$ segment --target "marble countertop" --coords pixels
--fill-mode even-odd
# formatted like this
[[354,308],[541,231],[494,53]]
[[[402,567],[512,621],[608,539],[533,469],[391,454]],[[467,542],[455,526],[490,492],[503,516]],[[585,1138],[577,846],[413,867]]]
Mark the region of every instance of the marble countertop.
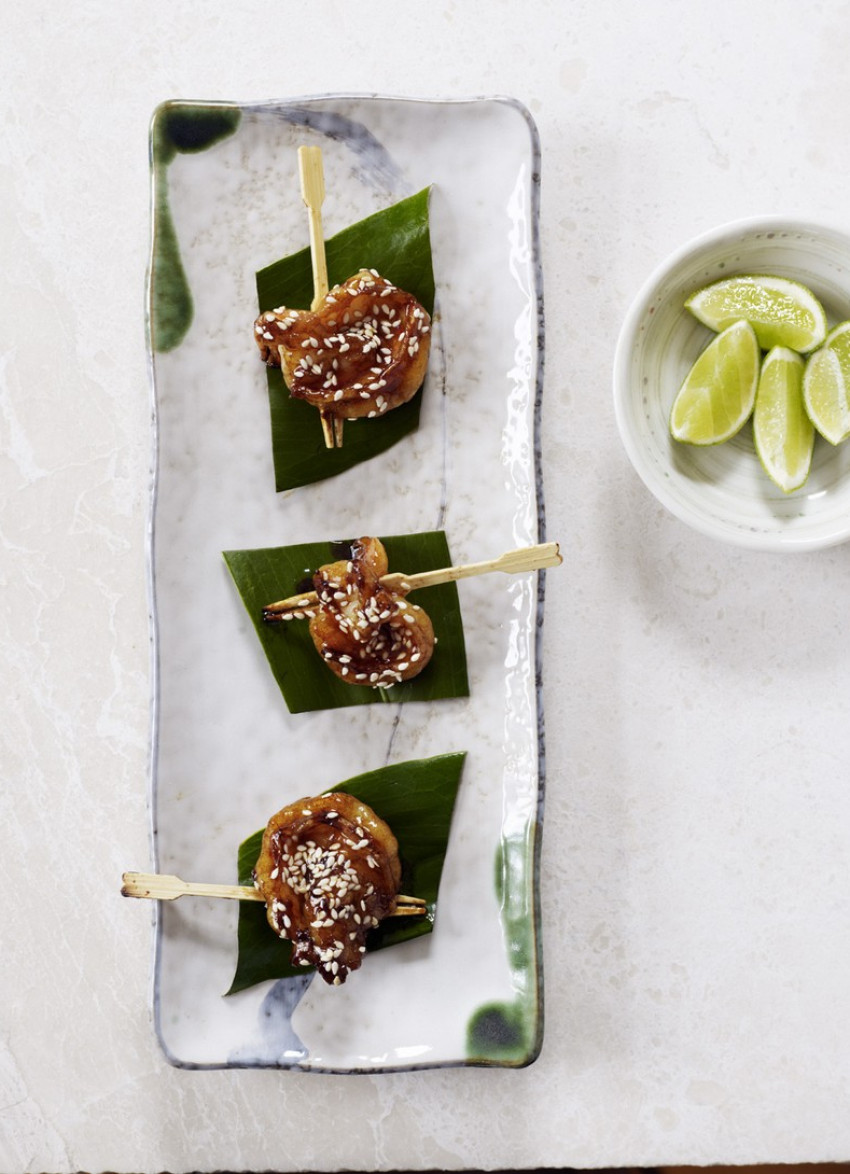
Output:
[[[611,393],[612,356],[622,316],[651,268],[693,235],[737,218],[778,212],[850,228],[847,202],[850,5],[836,2],[802,7],[788,0],[623,6],[607,0],[441,5],[245,4],[88,3],[60,10],[39,0],[8,15],[2,53],[7,93],[2,130],[2,362],[0,520],[3,584],[2,874],[5,882],[0,979],[0,1169],[7,1171],[361,1170],[636,1166],[846,1160],[850,1155],[850,984],[850,740],[846,602],[850,546],[797,555],[753,554],[698,535],[658,506],[631,469],[617,436]],[[152,932],[149,912],[119,897],[120,873],[150,861],[148,798],[150,676],[146,553],[151,439],[143,311],[150,228],[147,135],[151,111],[166,98],[250,101],[333,91],[428,97],[511,94],[531,111],[542,141],[541,237],[546,323],[543,459],[548,535],[562,542],[566,566],[548,581],[543,650],[548,773],[542,865],[546,1029],[540,1058],[522,1071],[459,1069],[363,1076],[171,1068],[156,1042],[150,1011]]]

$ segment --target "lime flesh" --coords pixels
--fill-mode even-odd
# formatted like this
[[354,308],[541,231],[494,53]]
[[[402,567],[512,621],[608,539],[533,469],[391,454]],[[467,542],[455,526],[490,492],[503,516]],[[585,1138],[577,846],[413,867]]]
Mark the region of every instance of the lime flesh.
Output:
[[790,348],[776,347],[771,350],[763,361],[755,402],[753,422],[753,434],[756,451],[765,470],[784,493],[791,493],[803,485],[809,473],[814,443],[814,429],[804,406],[802,392],[805,361]]
[[710,445],[720,443],[735,435],[748,419],[753,409],[759,376],[760,352],[755,331],[746,321],[739,321],[728,327],[712,340],[693,365],[677,395],[672,408],[669,426],[673,439],[695,445]]
[[809,289],[797,282],[781,277],[748,275],[733,277],[716,282],[696,292],[685,303],[687,309],[712,330],[721,331],[737,320],[744,319],[753,326],[762,349],[767,350],[780,345],[805,354],[819,346],[827,335],[827,320],[823,307]]

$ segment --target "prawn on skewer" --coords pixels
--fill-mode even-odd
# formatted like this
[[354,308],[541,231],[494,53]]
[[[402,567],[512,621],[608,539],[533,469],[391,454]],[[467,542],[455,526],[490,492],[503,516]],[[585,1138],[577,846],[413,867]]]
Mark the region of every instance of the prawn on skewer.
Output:
[[411,604],[406,596],[415,590],[494,572],[517,574],[557,566],[563,562],[558,543],[550,542],[509,551],[493,560],[409,574],[387,572],[387,556],[381,541],[366,536],[353,543],[351,558],[322,566],[313,576],[314,589],[265,605],[262,618],[267,624],[308,619],[314,645],[329,667],[346,683],[385,688],[418,675],[430,661],[437,640],[430,619],[421,607]]
[[414,297],[391,284],[372,269],[362,268],[346,281],[329,290],[321,210],[325,195],[323,159],[320,147],[304,145],[297,150],[302,198],[307,208],[314,295],[309,310],[281,307],[263,312],[255,321],[254,334],[264,363],[280,368],[292,396],[310,403],[319,410],[326,448],[342,447],[343,420],[378,417],[412,399],[423,382],[430,348],[430,316]]
[[263,836],[261,852],[254,869],[254,884],[266,902],[267,920],[277,935],[292,942],[292,964],[314,965],[325,982],[339,986],[351,971],[359,968],[365,953],[367,933],[396,911],[401,874],[397,840],[388,825],[368,806],[347,793],[335,792],[289,804],[270,819]]
[[269,366],[280,367],[291,396],[308,402],[331,420],[379,417],[409,401],[424,381],[430,349],[430,316],[413,296],[399,289],[372,270],[362,270],[329,291],[314,310],[297,310],[283,306],[259,315],[253,328],[261,359]]
[[351,557],[319,568],[314,577],[318,606],[310,617],[310,632],[315,648],[330,669],[346,683],[378,688],[391,686],[417,676],[430,661],[436,641],[432,624],[426,612],[406,599],[404,589],[385,586],[381,581],[389,569],[385,547],[377,538],[363,537],[352,545]]
[[273,815],[264,829],[259,855],[252,871],[253,886],[185,882],[176,876],[130,872],[123,873],[122,896],[172,901],[185,895],[265,902],[267,922],[277,936],[291,942],[293,965],[314,965],[324,981],[338,986],[363,962],[368,934],[386,918],[429,916],[426,900],[400,894],[401,868],[397,838],[387,824],[367,804],[345,792],[337,791],[296,800]]

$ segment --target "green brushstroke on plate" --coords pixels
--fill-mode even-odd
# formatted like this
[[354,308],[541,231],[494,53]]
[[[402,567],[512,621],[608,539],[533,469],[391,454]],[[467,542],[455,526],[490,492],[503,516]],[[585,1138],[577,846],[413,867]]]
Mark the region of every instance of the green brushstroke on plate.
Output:
[[504,1064],[523,1064],[528,1062],[531,1041],[527,1011],[518,1000],[513,1003],[499,1002],[483,1005],[471,1017],[467,1032],[467,1055],[476,1060]]
[[[290,712],[295,713],[385,702],[429,701],[469,696],[465,645],[457,586],[453,582],[419,590],[411,598],[430,616],[438,642],[430,662],[418,676],[385,690],[344,683],[327,668],[316,651],[305,620],[263,623],[262,607],[310,588],[309,578],[318,567],[346,556],[347,544],[325,541],[282,547],[224,551],[224,558]],[[451,566],[451,556],[444,531],[382,537],[391,569],[410,574]]]
[[536,943],[534,897],[529,891],[528,880],[534,869],[533,841],[536,827],[532,824],[526,837],[505,837],[497,850],[495,861],[495,888],[501,911],[508,961],[517,995],[513,1001],[492,1001],[477,1008],[467,1023],[466,1056],[477,1063],[522,1066],[532,1063],[539,1051],[542,1031],[536,975]]
[[[381,949],[431,933],[435,917],[440,880],[448,844],[451,821],[466,755],[465,751],[401,763],[359,775],[329,789],[352,794],[373,809],[389,825],[398,840],[402,871],[401,892],[424,899],[428,904],[428,916],[386,920],[368,935],[367,950]],[[276,937],[267,922],[264,904],[240,901],[237,932],[238,950],[235,974],[228,994],[233,994],[265,981],[309,972],[307,968],[290,964],[291,944]],[[253,884],[252,870],[260,854],[262,828],[240,844],[238,859],[238,884]]]
[[[290,396],[279,368],[267,368],[272,444],[276,491],[282,491],[326,479],[384,452],[418,427],[422,392],[381,418],[345,421],[342,448],[326,449],[317,409]],[[340,284],[362,268],[374,269],[386,279],[415,297],[433,315],[435,295],[428,212],[429,188],[419,193],[378,212],[330,237],[325,243],[329,284]],[[299,309],[309,308],[314,294],[309,246],[261,270],[256,277],[260,312],[284,306]]]
[[156,352],[167,352],[180,345],[190,326],[193,315],[192,295],[180,255],[179,245],[169,202],[167,168],[176,155],[203,151],[236,132],[242,113],[237,107],[215,106],[167,102],[155,110],[151,128],[151,160],[154,176],[154,228],[151,268],[151,347]]

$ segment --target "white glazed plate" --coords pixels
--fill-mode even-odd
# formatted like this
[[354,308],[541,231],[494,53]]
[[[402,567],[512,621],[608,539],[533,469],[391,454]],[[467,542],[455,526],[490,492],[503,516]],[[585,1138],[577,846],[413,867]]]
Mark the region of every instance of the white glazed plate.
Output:
[[[380,705],[289,715],[221,558],[223,551],[360,535],[446,530],[454,563],[478,561],[542,539],[537,421],[542,367],[541,279],[537,238],[539,151],[535,128],[523,107],[504,99],[432,102],[359,96],[329,96],[261,106],[167,102],[153,122],[153,248],[149,294],[156,448],[150,554],[155,677],[151,796],[155,868],[191,880],[233,883],[238,844],[285,804],[378,766],[467,750],[432,935],[367,956],[361,969],[336,989],[311,976],[271,982],[225,998],[236,960],[236,903],[190,898],[157,907],[154,996],[156,1030],[169,1061],[185,1067],[251,1066],[353,1072],[470,1064],[524,1065],[536,1058],[542,1035],[538,878],[542,774],[538,649],[543,584],[533,575],[472,578],[460,586],[470,681],[469,698],[429,703]],[[296,151],[304,143],[323,147],[327,196],[322,212],[327,236],[429,185],[436,298],[433,350],[419,430],[380,457],[329,480],[278,495],[274,488],[265,373],[252,339],[256,270],[307,245],[307,220],[298,187]]]
[[734,274],[769,274],[792,278],[809,287],[824,304],[831,325],[850,317],[850,236],[826,226],[774,216],[736,222],[714,229],[676,251],[651,274],[626,316],[619,338],[614,371],[614,394],[618,428],[629,458],[647,487],[675,516],[708,536],[740,546],[771,551],[806,551],[842,542],[850,536],[850,443],[835,447],[817,437],[810,476],[801,489],[787,496],[767,477],[755,452],[750,424],[725,444],[703,447],[680,444],[670,438],[668,424],[673,400],[692,364],[714,335],[683,308],[686,299],[699,288]]

